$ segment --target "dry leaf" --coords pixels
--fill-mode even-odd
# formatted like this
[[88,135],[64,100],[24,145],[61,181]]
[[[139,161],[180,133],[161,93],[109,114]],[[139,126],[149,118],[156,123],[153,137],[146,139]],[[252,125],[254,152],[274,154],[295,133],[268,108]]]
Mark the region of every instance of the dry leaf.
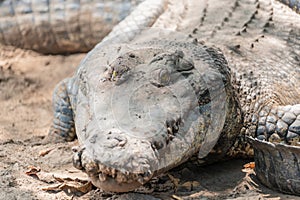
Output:
[[45,191],[49,191],[56,192],[64,190],[66,193],[78,193],[78,192],[82,193],[86,193],[92,190],[92,185],[85,173],[81,173],[83,172],[75,174],[65,173],[57,172],[59,173],[51,173],[52,175],[52,177],[55,182],[59,182],[58,184],[50,185],[49,187],[41,188]]
[[255,162],[250,162],[246,164],[245,163],[243,170],[242,168],[242,172],[248,173],[254,170],[255,166]]
[[39,152],[39,156],[43,156],[42,157],[50,153],[54,148],[50,148],[52,149],[43,150]]
[[250,169],[248,168],[253,169],[255,168],[255,162],[251,162],[246,164],[245,163],[244,168],[247,168]]
[[61,185],[60,188],[63,190],[70,192],[77,192],[86,193],[92,190],[92,183],[90,182],[88,182],[84,184],[77,182],[68,182],[66,183]]
[[51,185],[52,186],[42,188],[42,190],[47,191],[51,191],[56,192],[64,190],[65,191],[68,193],[75,193],[79,192],[82,193],[86,193],[92,190],[92,186],[91,182],[86,182],[88,183],[83,184],[79,182],[71,181],[72,182],[68,182]]
[[170,174],[167,174],[169,178],[175,186],[176,187],[178,187],[180,180],[181,179],[176,178]]
[[56,192],[61,191],[60,186],[62,185],[60,182],[59,184],[55,184],[48,187],[45,187],[41,189],[44,191],[52,191]]
[[27,175],[37,175],[37,173],[41,171],[41,169],[37,167],[33,166],[28,166],[28,170],[24,173]]
[[182,200],[184,199],[176,195],[172,195],[172,198],[176,200]]

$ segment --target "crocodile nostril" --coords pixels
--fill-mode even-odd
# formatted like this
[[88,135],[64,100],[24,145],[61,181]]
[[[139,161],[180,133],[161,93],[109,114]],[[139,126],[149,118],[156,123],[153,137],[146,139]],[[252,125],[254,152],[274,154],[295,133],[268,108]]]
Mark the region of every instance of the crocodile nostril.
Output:
[[167,130],[168,134],[173,135],[173,129],[170,127],[168,127]]
[[182,122],[181,117],[177,117],[179,118],[168,120],[167,120],[165,124],[166,124],[167,131],[168,135],[170,135],[175,136],[175,135],[179,130],[179,129],[182,124]]
[[163,148],[164,145],[162,141],[153,141],[151,145],[152,149],[161,150],[159,149]]
[[105,146],[113,148],[114,147],[118,146],[123,147],[127,142],[127,138],[125,136],[121,135],[115,135],[114,133],[110,132],[109,131],[109,135],[105,138],[107,138],[107,142],[106,142]]

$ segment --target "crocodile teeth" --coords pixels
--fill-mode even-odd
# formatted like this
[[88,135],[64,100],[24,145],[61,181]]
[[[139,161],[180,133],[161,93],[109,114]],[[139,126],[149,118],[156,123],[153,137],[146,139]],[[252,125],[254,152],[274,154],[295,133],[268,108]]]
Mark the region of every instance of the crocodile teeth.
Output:
[[179,127],[175,124],[173,127],[176,132],[179,130]]
[[119,183],[122,183],[127,182],[127,177],[123,174],[120,172],[118,172],[116,177],[116,181]]
[[116,169],[113,168],[111,171],[111,175],[114,179],[116,175]]
[[[137,181],[142,184],[144,184],[148,181],[150,180],[150,176],[152,172],[149,170],[143,174],[133,173],[124,170],[122,172],[114,168],[109,167],[101,164],[98,164],[99,180],[102,182],[106,181],[108,177],[115,179],[117,183],[132,183],[133,181]],[[147,164],[147,160],[141,160],[139,163],[141,164],[136,167],[138,168],[140,167],[139,171],[147,171],[145,170],[149,168],[149,165]],[[139,162],[135,163],[138,164],[138,163]]]
[[167,128],[168,134],[173,135],[173,132],[171,128],[169,127]]
[[96,173],[98,170],[98,165],[96,163],[92,162],[88,163],[84,166],[84,167],[87,173]]
[[100,166],[98,166],[100,171],[103,171],[106,167],[104,165],[100,164],[97,164]]
[[151,179],[147,176],[142,175],[138,175],[137,181],[142,184],[144,184]]
[[111,174],[111,169],[108,167],[104,165],[99,164],[99,170],[104,173],[107,174]]
[[99,176],[99,180],[103,182],[106,181],[107,177],[107,175],[103,173],[100,173]]
[[144,184],[146,182],[143,177],[140,176],[137,180],[139,183]]
[[73,156],[73,166],[78,169],[81,170],[83,169],[82,164],[80,159],[80,155],[77,153],[76,152]]

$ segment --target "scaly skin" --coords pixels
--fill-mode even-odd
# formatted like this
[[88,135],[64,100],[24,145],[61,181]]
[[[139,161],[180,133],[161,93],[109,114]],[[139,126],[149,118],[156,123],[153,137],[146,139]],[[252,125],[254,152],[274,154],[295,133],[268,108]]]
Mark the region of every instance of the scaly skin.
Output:
[[[221,130],[228,140],[228,144],[222,148],[226,152],[232,146],[241,127],[241,117],[237,99],[235,97],[233,88],[230,83],[230,76],[226,61],[220,52],[215,49],[184,40],[175,42],[164,40],[147,40],[146,42],[134,44],[128,46],[122,45],[110,46],[108,50],[99,45],[92,51],[79,68],[76,76],[63,82],[58,86],[54,101],[62,104],[54,106],[58,117],[53,128],[63,137],[71,139],[75,136],[66,130],[75,124],[66,116],[69,107],[71,105],[75,123],[76,131],[81,146],[74,158],[74,165],[88,173],[92,180],[93,184],[105,190],[121,192],[129,191],[146,182],[152,177],[164,172],[182,163],[200,151],[203,157],[212,149],[202,149],[212,141],[206,141],[206,137],[215,134],[220,127],[214,124],[224,117],[224,123],[229,124]],[[215,110],[226,110],[223,115],[209,114]],[[115,59],[119,51],[126,51],[126,49],[131,51]],[[113,55],[109,58],[94,55],[102,55],[103,53]],[[161,78],[160,73],[168,72]],[[177,46],[182,46],[177,53]],[[72,122],[66,124],[56,122]],[[102,80],[95,85],[96,80]]]
[[39,1],[11,0],[5,0],[0,2],[0,43],[7,45],[12,45],[22,48],[31,49],[43,53],[53,54],[66,53],[86,52],[90,50],[105,36],[109,33],[114,26],[128,15],[142,0],[120,0],[116,1],[98,0],[84,1],[70,0],[59,3],[53,0],[46,1],[44,0]]
[[[133,55],[120,51],[129,47],[111,45],[107,47],[105,42],[99,44],[82,63],[74,77],[65,81],[58,85],[54,96],[55,118],[50,134],[63,136],[67,140],[75,139],[75,130],[81,146],[74,157],[74,165],[87,172],[95,185],[105,190],[121,192],[132,190],[151,178],[180,164],[196,154],[206,163],[230,157],[245,156],[254,156],[250,143],[254,145],[257,174],[264,184],[286,192],[299,195],[300,187],[300,156],[299,139],[300,131],[299,92],[300,84],[299,59],[300,17],[277,2],[269,0],[228,0],[220,1],[170,0],[160,2],[156,5],[163,5],[163,12],[159,9],[152,11],[143,5],[117,26],[107,38],[106,41],[119,34],[118,40],[123,42],[139,37],[130,47]],[[150,106],[150,115],[153,126],[151,130],[131,126],[140,124],[127,121],[134,116],[147,122],[147,115],[143,115],[149,103],[162,106],[160,110]],[[157,39],[141,30],[148,26],[183,32],[185,36],[173,34],[166,34]],[[157,69],[164,68],[170,72],[170,77],[160,76],[157,80]],[[209,48],[205,44],[219,47],[228,61],[229,66],[220,52],[214,48]],[[219,85],[213,85],[219,74],[225,90]],[[178,102],[166,89],[173,86]],[[153,16],[154,21],[134,17],[142,15]],[[224,117],[212,120],[214,115],[223,111]],[[181,88],[188,79],[188,87],[191,91]],[[287,5],[291,6],[300,5],[291,0]],[[146,137],[152,132],[159,133],[154,137]],[[162,113],[163,110],[174,111],[169,114]],[[204,45],[200,43],[193,39],[205,41]],[[191,64],[192,68],[180,70]],[[126,99],[126,94],[131,94],[132,98]],[[130,116],[123,115],[129,110]],[[123,107],[129,102],[131,107]],[[246,137],[256,137],[254,141]],[[124,126],[132,128],[123,130]],[[167,74],[159,70],[159,74]],[[199,112],[195,112],[195,108],[199,108]],[[145,91],[153,94],[148,96]],[[267,140],[275,143],[262,142]],[[182,112],[178,113],[178,106]],[[134,84],[133,80],[140,81]],[[216,102],[214,111],[213,102]]]
[[[299,171],[299,148],[291,145],[299,145],[299,91],[294,88],[300,88],[299,78],[300,80],[298,57],[299,47],[297,37],[299,37],[299,16],[291,12],[286,8],[275,2],[233,1],[205,1],[199,4],[194,1],[169,1],[164,13],[160,15],[152,27],[167,28],[184,32],[191,37],[219,47],[229,61],[231,78],[225,78],[228,87],[232,84],[233,89],[227,89],[226,95],[232,101],[227,101],[226,118],[220,138],[210,154],[206,156],[207,151],[204,147],[211,147],[213,143],[207,145],[206,141],[200,139],[205,131],[205,138],[211,137],[213,131],[198,129],[200,135],[190,142],[196,148],[191,148],[187,151],[173,149],[172,153],[162,155],[158,158],[151,154],[151,150],[146,150],[148,145],[152,144],[162,152],[168,147],[165,140],[161,138],[156,141],[145,139],[144,143],[124,147],[123,156],[110,157],[102,152],[109,152],[114,155],[118,155],[118,149],[101,147],[101,142],[97,145],[87,145],[91,141],[95,132],[94,128],[87,129],[88,126],[94,127],[95,116],[85,109],[78,110],[79,105],[91,105],[91,102],[80,95],[76,94],[77,101],[84,100],[84,104],[76,104],[71,107],[76,110],[75,123],[78,137],[82,147],[74,159],[75,166],[86,171],[92,179],[94,184],[106,190],[119,191],[131,190],[154,176],[180,164],[198,151],[202,162],[212,162],[226,157],[253,156],[253,151],[246,136],[250,136],[273,141],[285,141],[285,143],[290,144],[288,152],[293,152],[292,157],[285,153],[286,161],[280,162],[276,156],[270,158],[275,159],[267,162],[270,156],[261,156],[268,153],[269,144],[259,146],[254,141],[258,154],[255,158],[258,164],[258,175],[265,184],[274,186],[284,192],[298,194],[299,188],[297,175]],[[101,43],[86,59],[79,68],[78,73],[73,79],[80,81],[75,84],[75,88],[82,88],[83,93],[90,93],[86,84],[93,85],[93,75],[102,73],[93,68],[94,63],[113,63],[113,60],[102,61],[94,55],[99,55],[99,49],[106,44]],[[123,28],[127,26],[138,36],[149,37],[141,31],[143,27],[135,25],[130,18],[126,18],[109,36],[107,40],[118,34],[124,35],[117,40],[124,41],[130,40],[133,36],[128,37]],[[111,118],[107,117],[105,122],[99,127],[106,127],[95,135],[102,137],[108,133],[113,134],[117,140],[105,140],[116,147],[120,143],[132,143],[134,139],[125,137],[119,129],[110,131]],[[198,50],[204,49],[214,63],[220,63],[226,70],[226,62],[214,50],[210,51],[203,46],[199,45]],[[161,38],[169,38],[160,42],[166,49],[187,51],[182,46],[177,49],[169,45],[168,40],[173,40],[171,34]],[[269,167],[263,167],[263,162],[284,163],[275,170],[268,172]],[[180,154],[180,159],[175,159],[170,163],[158,162],[174,155]],[[105,108],[114,109],[108,106],[101,106],[98,112],[104,115],[108,112]],[[133,156],[133,160],[141,164],[123,166]],[[134,153],[136,149],[141,149],[147,157]],[[132,66],[125,57],[119,60],[124,60],[124,66]],[[200,95],[199,103],[203,99],[210,99],[204,94]],[[57,132],[68,136],[68,132],[57,129]],[[274,179],[280,172],[288,172],[279,176],[278,180]],[[276,146],[277,152],[287,153]],[[109,102],[110,98],[101,100],[102,103]],[[285,19],[293,20],[293,24],[287,23]],[[168,117],[165,117],[166,124],[170,124]],[[210,123],[204,120],[205,128]],[[161,135],[167,134],[169,130],[165,130]],[[188,130],[182,137],[188,137]],[[139,134],[146,135],[146,133],[140,130]],[[209,66],[205,74],[209,76]],[[198,120],[202,118],[206,119],[204,113]],[[112,92],[112,88],[103,90]],[[221,70],[219,74],[227,74]],[[134,168],[138,166],[144,166],[144,168]],[[184,54],[190,57],[190,52]],[[170,106],[162,104],[163,108]],[[189,112],[190,108],[182,110]],[[178,116],[173,120],[178,122]],[[95,146],[101,148],[95,151]],[[195,84],[203,87],[201,83]],[[182,120],[189,121],[187,117]],[[284,187],[288,182],[290,186]],[[290,166],[286,171],[285,166]],[[120,85],[130,84],[126,82]],[[117,50],[110,53],[115,54]],[[162,123],[158,120],[156,124]],[[227,93],[231,90],[235,92]],[[218,123],[223,124],[218,119]],[[92,72],[91,76],[87,75]],[[177,91],[181,91],[178,87]],[[163,143],[159,145],[159,141]]]
[[[142,0],[135,1],[131,0],[110,1],[94,0],[86,2],[75,0],[70,0],[61,4],[51,0],[47,1],[2,0],[0,3],[0,43],[7,45],[11,45],[23,48],[35,50],[42,53],[49,53],[53,54],[66,53],[86,52],[90,50],[105,36],[109,33],[114,26],[128,15]],[[300,10],[300,3],[296,0],[279,0],[297,12]],[[152,24],[152,20],[149,21],[149,16],[145,14],[143,8],[135,16],[143,16],[148,22],[142,21],[143,25],[149,26]],[[167,0],[150,1],[148,6],[159,5],[161,10],[163,10]],[[132,27],[132,23],[124,23],[119,27],[120,31],[136,28],[137,23]],[[154,21],[156,18],[157,14],[151,13]],[[199,5],[206,5],[203,0]],[[198,5],[199,11],[203,9]],[[152,11],[158,11],[154,7]],[[139,17],[134,18],[140,20]],[[132,22],[132,19],[127,20]],[[118,33],[118,31],[113,32]]]

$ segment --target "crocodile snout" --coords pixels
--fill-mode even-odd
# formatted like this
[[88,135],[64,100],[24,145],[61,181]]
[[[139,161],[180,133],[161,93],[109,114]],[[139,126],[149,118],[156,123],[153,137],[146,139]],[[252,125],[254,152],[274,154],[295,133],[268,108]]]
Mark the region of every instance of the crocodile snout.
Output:
[[[145,183],[150,180],[153,175],[153,170],[158,163],[154,162],[158,159],[154,151],[151,147],[152,143],[149,141],[135,138],[131,138],[123,132],[118,130],[111,130],[106,132],[106,134],[96,134],[90,137],[84,146],[74,149],[73,164],[75,167],[86,172],[94,185],[107,191],[118,192],[123,192],[132,190]],[[134,146],[138,148],[131,148]],[[104,135],[106,137],[100,137]]]

